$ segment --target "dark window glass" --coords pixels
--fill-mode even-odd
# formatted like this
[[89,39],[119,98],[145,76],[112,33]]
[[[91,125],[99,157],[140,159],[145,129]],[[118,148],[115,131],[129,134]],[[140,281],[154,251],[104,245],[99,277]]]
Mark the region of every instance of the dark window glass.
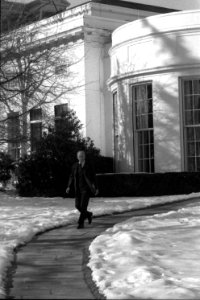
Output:
[[193,96],[185,96],[185,109],[187,110],[191,110],[193,107]]
[[31,109],[30,112],[30,121],[34,121],[41,120],[42,118],[42,109],[40,108],[36,108],[38,109]]
[[35,151],[37,148],[37,146],[42,137],[42,122],[38,122],[34,123],[31,123],[31,151]]
[[153,126],[153,113],[152,90],[152,84],[142,84],[134,86],[132,91],[134,107],[133,112],[134,112],[135,128],[134,126],[135,131],[135,135],[137,139],[137,147],[134,148],[137,149],[138,165],[138,172],[154,172],[154,149]]
[[200,92],[200,80],[193,80],[194,94],[198,94],[199,96]]
[[195,110],[194,113],[194,124],[197,124],[195,125],[200,124],[200,110]]
[[58,105],[55,105],[54,108],[55,117],[64,117],[66,114],[68,110],[68,104],[62,104]]
[[187,144],[187,152],[188,156],[195,156],[195,144],[192,142],[191,142]]
[[200,127],[196,127],[195,129],[195,133],[196,139],[198,142],[200,139]]
[[184,124],[185,138],[186,152],[185,159],[188,171],[194,172],[200,170],[200,163],[199,159],[200,155],[200,79],[193,79],[191,80],[183,80],[183,85],[184,115],[185,115]]
[[186,111],[185,112],[185,119],[186,125],[194,124],[194,121],[193,110],[188,110]]
[[196,96],[194,96],[194,109],[200,109],[200,95]]
[[192,80],[188,80],[184,82],[184,95],[188,95],[192,94],[192,89],[193,91],[192,86]]
[[196,142],[196,156],[200,157],[200,142]]

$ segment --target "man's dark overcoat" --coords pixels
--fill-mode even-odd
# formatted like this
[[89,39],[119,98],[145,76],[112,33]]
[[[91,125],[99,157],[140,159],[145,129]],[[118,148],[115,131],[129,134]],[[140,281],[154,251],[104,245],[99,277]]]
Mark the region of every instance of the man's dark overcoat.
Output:
[[[86,160],[84,166],[82,170],[83,171],[83,175],[88,186],[89,191],[91,191],[94,195],[95,193],[97,188],[96,175],[94,171],[94,169],[91,164],[89,164]],[[75,194],[77,194],[79,190],[78,182],[77,178],[79,165],[79,162],[77,162],[72,166],[72,170],[69,179],[68,183],[68,187],[70,187],[72,183],[73,181],[74,183]]]

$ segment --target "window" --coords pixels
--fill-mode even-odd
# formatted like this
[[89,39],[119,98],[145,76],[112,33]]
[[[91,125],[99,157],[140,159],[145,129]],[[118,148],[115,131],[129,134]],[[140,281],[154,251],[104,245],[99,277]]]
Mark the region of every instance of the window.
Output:
[[7,115],[7,128],[8,146],[8,152],[11,157],[15,160],[19,159],[20,155],[20,123],[19,112],[12,112]]
[[117,91],[114,91],[113,94],[113,126],[114,144],[114,161],[115,165],[114,168],[116,172],[117,170],[117,166],[119,158],[118,156],[119,150],[119,142],[118,137],[119,139],[118,124],[118,96]]
[[68,104],[66,103],[64,104],[56,105],[54,106],[55,120],[55,129],[56,131],[61,130],[65,127],[66,123],[66,121],[65,117],[67,113],[68,109]]
[[30,112],[30,120],[31,122],[36,121],[41,121],[42,119],[42,109],[40,108],[36,108],[38,109],[31,109]]
[[41,140],[42,136],[42,109],[40,108],[36,108],[38,109],[31,109],[30,112],[30,118],[31,140],[31,152],[36,151],[38,143]]
[[152,85],[151,83],[146,83],[144,84],[136,85],[132,86],[133,113],[133,120],[134,142],[135,161],[136,171],[138,172],[143,172],[154,173],[154,141],[153,126],[153,122]]
[[183,126],[184,132],[185,160],[186,170],[190,172],[195,172],[200,171],[200,78],[196,78],[192,79],[183,79],[182,82],[183,109]]

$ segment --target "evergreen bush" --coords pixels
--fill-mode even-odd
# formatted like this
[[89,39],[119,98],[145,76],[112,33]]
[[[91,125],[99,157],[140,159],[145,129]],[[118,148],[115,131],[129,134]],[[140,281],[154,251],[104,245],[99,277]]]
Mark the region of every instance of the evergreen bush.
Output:
[[[44,134],[42,140],[38,143],[36,152],[20,160],[18,170],[18,183],[17,188],[20,195],[25,196],[60,196],[67,197],[65,192],[72,165],[77,160],[76,156],[78,150],[85,150],[87,158],[90,162],[94,164],[95,170],[97,166],[96,172],[108,172],[112,171],[112,159],[103,157],[100,154],[100,150],[96,148],[93,141],[89,138],[83,138],[80,133],[82,126],[80,122],[73,111],[69,110],[62,117],[56,127],[50,127],[48,133]],[[73,190],[68,196],[73,196]]]
[[7,181],[11,179],[11,171],[15,169],[14,168],[13,161],[9,155],[3,152],[0,152],[0,181],[3,185],[4,186],[6,185]]
[[125,173],[117,174],[101,174],[97,175],[97,180],[100,192],[98,196],[105,197],[130,197],[159,196],[168,195],[189,194],[195,192],[200,192],[200,172],[166,172],[168,173],[143,174],[145,173],[137,174],[129,174]]

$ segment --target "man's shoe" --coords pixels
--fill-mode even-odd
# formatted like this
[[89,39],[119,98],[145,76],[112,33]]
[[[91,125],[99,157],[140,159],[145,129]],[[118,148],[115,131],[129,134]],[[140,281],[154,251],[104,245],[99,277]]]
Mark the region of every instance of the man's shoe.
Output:
[[93,213],[91,213],[88,217],[88,223],[91,224],[92,222]]
[[84,224],[79,224],[77,227],[77,229],[81,229],[84,228]]

